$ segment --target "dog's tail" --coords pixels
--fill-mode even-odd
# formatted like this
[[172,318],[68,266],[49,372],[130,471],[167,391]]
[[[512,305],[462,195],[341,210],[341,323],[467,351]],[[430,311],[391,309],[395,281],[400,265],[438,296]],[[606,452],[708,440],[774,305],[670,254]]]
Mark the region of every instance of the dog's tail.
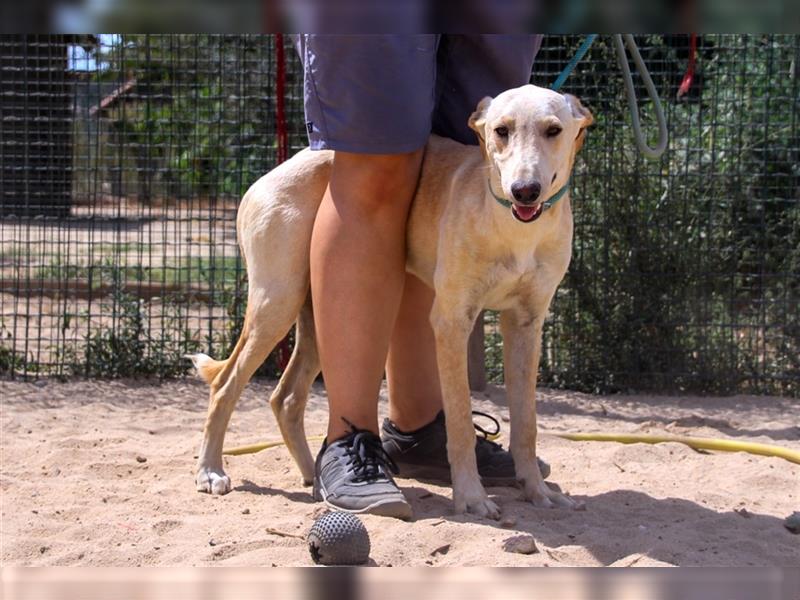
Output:
[[203,353],[186,355],[192,362],[198,374],[206,383],[211,384],[220,372],[226,366],[227,361],[218,361]]

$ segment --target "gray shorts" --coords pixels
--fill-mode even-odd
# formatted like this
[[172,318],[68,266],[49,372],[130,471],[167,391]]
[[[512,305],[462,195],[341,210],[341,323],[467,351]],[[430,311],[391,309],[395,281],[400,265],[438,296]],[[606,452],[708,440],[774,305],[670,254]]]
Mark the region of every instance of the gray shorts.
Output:
[[304,66],[304,92],[306,125],[311,149],[330,149],[354,153],[388,154],[410,152],[423,147],[431,132],[468,144],[476,144],[476,137],[467,125],[467,120],[481,98],[529,83],[534,59],[541,44],[541,35],[333,35],[303,34],[294,38]]

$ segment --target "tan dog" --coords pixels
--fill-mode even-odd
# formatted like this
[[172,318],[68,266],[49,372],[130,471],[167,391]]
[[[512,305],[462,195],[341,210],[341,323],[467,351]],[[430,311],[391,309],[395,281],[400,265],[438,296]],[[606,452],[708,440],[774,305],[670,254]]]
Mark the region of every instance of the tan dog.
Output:
[[[506,386],[511,418],[510,448],[526,498],[539,506],[577,507],[575,501],[551,489],[543,481],[536,460],[537,433],[535,391],[543,322],[552,298],[570,262],[573,224],[568,193],[546,211],[543,204],[568,185],[575,157],[592,117],[575,97],[528,85],[482,100],[468,122],[480,138],[480,149],[432,135],[426,146],[420,181],[407,224],[408,269],[437,293],[430,318],[434,330],[443,396],[456,511],[498,518],[500,509],[489,499],[479,479],[474,450],[475,441],[467,373],[467,340],[479,311],[488,308],[500,311]],[[200,376],[210,384],[210,404],[197,466],[196,489],[215,494],[226,494],[232,486],[222,467],[223,440],[233,408],[250,377],[296,320],[296,345],[290,361],[270,401],[287,446],[298,465],[306,484],[313,482],[314,464],[304,433],[303,415],[309,389],[320,370],[309,289],[309,249],[313,223],[330,176],[333,152],[304,150],[257,181],[244,196],[237,217],[238,238],[249,277],[248,305],[241,336],[228,360],[218,362],[201,353],[192,357]]]

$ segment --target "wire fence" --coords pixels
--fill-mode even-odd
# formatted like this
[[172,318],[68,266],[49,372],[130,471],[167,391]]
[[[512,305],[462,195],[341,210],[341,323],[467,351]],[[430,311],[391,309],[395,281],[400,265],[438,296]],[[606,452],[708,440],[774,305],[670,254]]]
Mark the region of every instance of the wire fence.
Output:
[[[186,353],[200,350],[226,356],[242,325],[247,284],[235,237],[235,213],[239,197],[253,181],[276,164],[280,148],[276,113],[281,63],[290,155],[306,145],[300,64],[289,41],[270,36],[146,35],[100,35],[92,36],[2,36],[0,40],[0,370],[6,376],[175,376],[187,372]],[[689,59],[688,35],[636,37],[664,102],[670,131],[670,147],[659,161],[644,160],[635,149],[619,70],[609,39],[601,36],[562,89],[579,96],[597,117],[575,171],[572,195],[576,229],[572,264],[546,322],[541,371],[543,384],[590,391],[743,392],[800,395],[800,131],[798,127],[800,35],[706,35],[698,37],[697,72],[686,96],[675,98]],[[549,85],[580,43],[578,36],[547,36],[534,68],[533,83]],[[486,363],[490,380],[502,382],[502,359],[496,314],[486,318]],[[272,356],[261,371],[276,375],[282,362]],[[651,106],[642,100],[642,119],[653,123]],[[286,44],[285,63],[277,59],[276,44]]]

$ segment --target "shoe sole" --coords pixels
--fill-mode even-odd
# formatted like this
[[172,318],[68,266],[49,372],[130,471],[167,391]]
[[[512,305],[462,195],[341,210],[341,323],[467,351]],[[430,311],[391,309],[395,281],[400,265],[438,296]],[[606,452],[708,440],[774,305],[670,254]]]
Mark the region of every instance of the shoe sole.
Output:
[[340,506],[328,500],[327,493],[315,477],[313,489],[313,496],[316,501],[322,502],[334,510],[344,512],[355,514],[369,514],[381,516],[397,518],[403,520],[410,520],[412,517],[412,509],[409,503],[405,501],[387,499],[377,501],[365,507],[356,509]]
[[[397,463],[400,471],[397,477],[408,479],[413,479],[421,482],[442,485],[449,485],[452,483],[450,471],[425,465],[421,465],[406,463]],[[516,477],[494,477],[482,476],[481,479],[482,484],[487,487],[519,487]],[[546,463],[540,463],[543,479],[546,479],[550,474],[550,466]]]
[[[406,479],[412,479],[424,483],[436,485],[451,485],[452,481],[449,472],[445,475],[439,471],[432,471],[428,467],[415,465],[403,465],[399,474],[395,477]],[[505,478],[481,477],[481,483],[487,487],[518,487],[517,477]]]

